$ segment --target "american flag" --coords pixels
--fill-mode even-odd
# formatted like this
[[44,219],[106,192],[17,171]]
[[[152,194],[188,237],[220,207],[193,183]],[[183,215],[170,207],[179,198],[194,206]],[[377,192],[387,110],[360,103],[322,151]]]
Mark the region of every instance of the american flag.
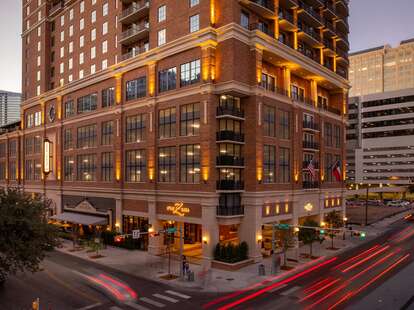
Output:
[[313,158],[311,161],[310,159],[309,165],[308,163],[307,169],[310,173],[312,177],[312,179],[315,179],[316,177],[316,172],[313,162]]

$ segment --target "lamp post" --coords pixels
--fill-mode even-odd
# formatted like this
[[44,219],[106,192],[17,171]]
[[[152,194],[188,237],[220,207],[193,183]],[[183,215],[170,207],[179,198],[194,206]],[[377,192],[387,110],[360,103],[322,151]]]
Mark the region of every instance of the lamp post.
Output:
[[367,184],[366,191],[365,209],[365,226],[369,225],[368,224],[368,200],[369,190],[370,184]]

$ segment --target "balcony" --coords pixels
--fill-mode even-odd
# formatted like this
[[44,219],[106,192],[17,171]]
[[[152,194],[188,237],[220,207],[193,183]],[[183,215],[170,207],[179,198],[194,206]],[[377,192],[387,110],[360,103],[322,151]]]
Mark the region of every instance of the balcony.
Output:
[[330,20],[325,20],[325,27],[324,31],[326,36],[331,37],[335,36],[336,34],[335,26],[334,26],[333,22],[329,21]]
[[315,106],[315,102],[311,99],[307,97],[300,96],[298,95],[292,94],[291,97],[293,100],[298,102],[303,103],[310,106]]
[[336,8],[334,4],[330,1],[329,0],[325,0],[324,2],[325,10],[324,9],[325,14],[331,18],[336,18]]
[[65,4],[64,1],[57,1],[59,2],[52,3],[49,8],[49,17],[53,17],[55,15],[63,9]]
[[315,11],[314,8],[307,4],[301,1],[300,0],[299,5],[300,9],[299,12],[302,13],[302,12],[306,14],[301,14],[302,17],[303,18],[307,20],[308,22],[317,27],[323,26],[323,20],[320,14]]
[[338,20],[337,18],[336,25],[336,29],[340,29],[345,32],[349,33],[349,24],[346,18],[339,18]]
[[234,117],[240,119],[244,119],[244,111],[235,107],[225,106],[218,106],[217,109],[216,114],[218,118],[227,116]]
[[312,141],[303,141],[303,149],[317,151],[319,151],[319,143]]
[[276,8],[275,8],[273,0],[239,0],[240,3],[248,8],[260,16],[270,19],[274,19],[275,17]]
[[341,45],[347,49],[349,49],[349,45],[348,36],[346,33],[339,31],[337,31],[337,35],[339,40],[337,41],[337,45]]
[[306,130],[315,131],[319,131],[319,124],[314,122],[308,121],[303,121],[303,129]]
[[336,73],[343,77],[343,78],[348,79],[348,77],[347,70],[343,69],[339,67],[337,67]]
[[220,217],[226,217],[243,216],[244,214],[244,206],[217,206],[216,213],[217,216]]
[[292,14],[286,10],[279,10],[279,15],[278,13],[279,19],[279,25],[281,29],[288,31],[293,31],[297,30],[297,28],[294,22],[294,19],[293,14]]
[[349,1],[347,0],[337,0],[336,3],[337,14],[342,17],[348,16],[349,14]]
[[[319,170],[319,166],[320,167],[318,162],[313,161],[312,163],[315,170]],[[309,161],[303,161],[303,169],[307,169],[310,163]]]
[[284,37],[281,35],[279,35],[278,41],[283,44],[291,48],[293,48],[293,44],[285,37]]
[[122,61],[135,57],[139,55],[148,51],[147,49],[142,47],[143,48],[134,48],[129,52],[122,55],[121,60]]
[[318,63],[320,63],[320,57],[311,50],[310,49],[302,48],[299,45],[298,51],[307,57]]
[[218,180],[217,183],[217,190],[224,191],[239,191],[244,189],[244,182],[240,181],[232,180]]
[[298,27],[301,32],[302,33],[299,33],[300,38],[312,47],[315,48],[322,47],[321,38],[320,34],[315,31],[314,28],[306,24],[302,21],[299,21],[298,26]]
[[341,116],[341,110],[333,107],[327,106],[321,106],[321,109],[328,112],[335,114],[339,116]]
[[149,23],[145,23],[141,25],[135,25],[130,28],[122,33],[119,42],[121,44],[128,45],[138,41],[146,37],[148,37],[149,33]]
[[298,0],[279,0],[279,7],[282,7],[288,9],[293,9],[299,7]]
[[130,24],[148,15],[149,11],[149,5],[150,7],[149,1],[145,1],[145,2],[138,3],[140,4],[134,2],[131,6],[123,11],[119,19],[120,22],[126,24]]
[[242,158],[230,155],[221,155],[216,157],[216,166],[221,167],[244,167],[244,158]]
[[346,64],[350,63],[349,62],[348,53],[345,51],[339,48],[338,49],[337,47],[336,52],[338,56],[337,60],[345,63]]
[[303,189],[315,189],[319,188],[319,182],[315,181],[303,181]]
[[249,25],[249,30],[258,30],[268,35],[273,38],[275,38],[275,34],[274,31],[266,27],[265,24],[261,23],[254,23]]
[[335,55],[335,48],[333,43],[331,39],[324,39],[324,51],[327,56],[334,57]]
[[225,142],[230,141],[228,142],[244,143],[244,134],[235,132],[230,130],[224,130],[216,133],[216,138],[217,142]]

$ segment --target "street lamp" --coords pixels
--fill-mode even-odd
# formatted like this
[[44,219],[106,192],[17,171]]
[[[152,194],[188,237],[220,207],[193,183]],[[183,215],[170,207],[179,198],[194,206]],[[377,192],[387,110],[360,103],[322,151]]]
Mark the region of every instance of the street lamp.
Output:
[[366,194],[365,209],[365,226],[369,225],[368,224],[368,203],[369,189],[371,184],[367,184],[366,190]]

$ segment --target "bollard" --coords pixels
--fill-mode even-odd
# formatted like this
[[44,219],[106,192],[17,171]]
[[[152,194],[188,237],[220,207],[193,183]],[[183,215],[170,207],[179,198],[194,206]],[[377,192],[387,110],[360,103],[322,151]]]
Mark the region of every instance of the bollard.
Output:
[[258,267],[258,272],[259,276],[265,276],[265,268],[264,264],[260,264]]

